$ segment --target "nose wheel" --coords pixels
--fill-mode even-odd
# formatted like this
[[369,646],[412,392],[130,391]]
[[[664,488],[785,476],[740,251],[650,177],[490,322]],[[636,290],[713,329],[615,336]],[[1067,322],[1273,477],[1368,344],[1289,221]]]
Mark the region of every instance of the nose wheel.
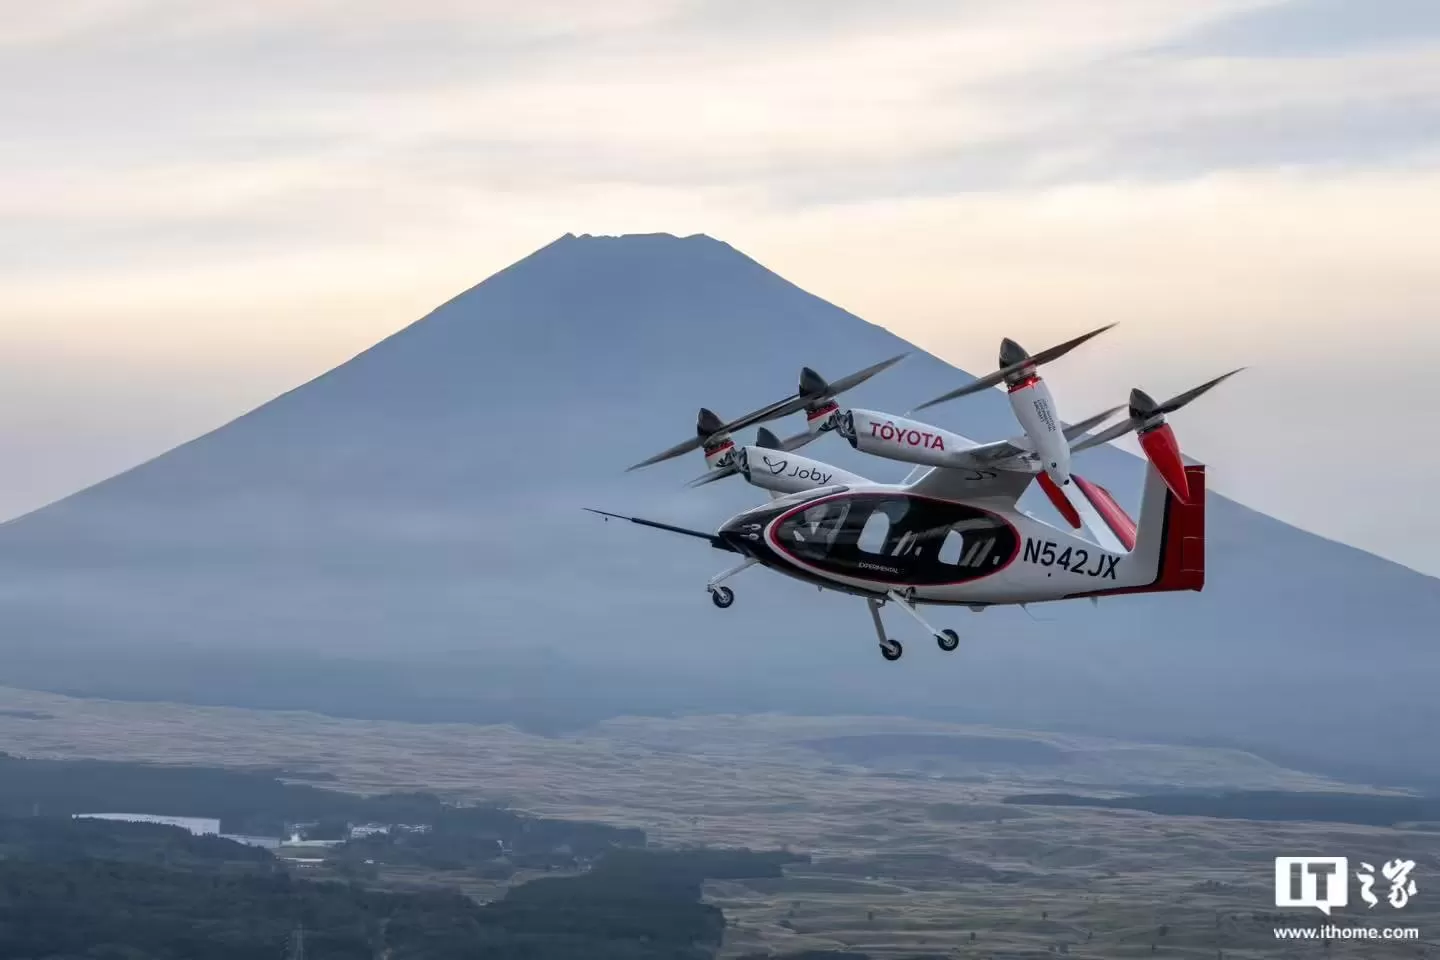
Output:
[[942,651],[949,652],[953,652],[958,648],[959,642],[959,636],[953,629],[945,628],[938,632],[935,636],[937,644]]
[[734,601],[734,593],[730,588],[721,585],[722,581],[726,580],[756,564],[757,560],[753,558],[748,558],[739,564],[723,572],[710,580],[706,585],[706,589],[710,594],[712,602],[717,608],[724,609],[730,607]]
[[903,645],[897,640],[886,637],[881,640],[880,645],[881,654],[884,659],[892,662],[898,660],[903,654]]

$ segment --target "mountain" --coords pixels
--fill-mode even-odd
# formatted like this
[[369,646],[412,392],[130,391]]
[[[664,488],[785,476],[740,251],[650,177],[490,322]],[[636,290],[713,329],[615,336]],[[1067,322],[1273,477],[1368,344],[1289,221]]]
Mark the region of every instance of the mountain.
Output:
[[[893,335],[800,289],[723,243],[704,236],[564,237],[484,281],[351,361],[202,438],[0,528],[0,683],[86,694],[313,709],[348,715],[567,723],[618,713],[678,710],[884,711],[1125,736],[1222,742],[1397,780],[1436,766],[1440,748],[1415,733],[1438,725],[1440,582],[1360,551],[1314,536],[1211,493],[1208,588],[1202,593],[999,610],[943,612],[932,618],[961,632],[961,652],[942,655],[905,618],[890,614],[910,653],[895,665],[880,660],[863,604],[754,570],[735,578],[736,606],[721,612],[709,603],[702,584],[728,561],[702,545],[581,512],[585,505],[710,526],[763,495],[737,480],[686,490],[703,468],[699,454],[628,475],[623,468],[689,435],[700,404],[732,416],[791,392],[803,363],[835,378],[910,347]],[[919,353],[846,397],[857,404],[901,411],[970,379],[938,359]],[[937,411],[938,422],[983,440],[1017,433],[1002,394],[994,390]],[[1142,471],[1136,458],[1109,446],[1082,454],[1078,468],[1134,504]],[[829,437],[806,452],[879,479],[900,479],[907,467],[863,458]]]

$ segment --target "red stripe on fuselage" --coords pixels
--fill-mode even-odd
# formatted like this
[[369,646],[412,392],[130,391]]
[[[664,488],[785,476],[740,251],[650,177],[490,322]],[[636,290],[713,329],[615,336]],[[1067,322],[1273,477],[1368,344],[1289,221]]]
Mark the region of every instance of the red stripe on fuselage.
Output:
[[1073,480],[1126,550],[1133,550],[1136,542],[1137,528],[1135,521],[1126,513],[1107,489],[1091,482],[1078,475],[1072,475]]

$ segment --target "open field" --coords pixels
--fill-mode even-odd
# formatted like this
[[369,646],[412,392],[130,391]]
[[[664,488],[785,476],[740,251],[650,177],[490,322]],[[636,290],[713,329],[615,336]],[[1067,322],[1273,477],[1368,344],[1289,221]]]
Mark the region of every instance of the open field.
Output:
[[1316,911],[1282,913],[1273,909],[1272,860],[1277,855],[1345,855],[1377,864],[1399,856],[1417,861],[1418,896],[1403,912],[1384,904],[1371,911],[1353,902],[1333,922],[1413,926],[1440,942],[1440,833],[1340,825],[1231,821],[1076,808],[1016,807],[1000,803],[1007,794],[1063,790],[1096,794],[1181,788],[1323,790],[1342,786],[1233,751],[1161,746],[875,718],[707,717],[613,720],[572,736],[548,738],[499,727],[368,722],[233,709],[81,700],[0,688],[0,749],[21,755],[275,767],[359,792],[424,788],[455,799],[502,800],[528,812],[643,827],[660,843],[792,848],[815,859],[780,881],[711,883],[708,895],[732,920],[725,957],[766,950],[850,949],[881,957],[1129,957],[1416,957],[1440,947],[1417,944],[1282,944],[1271,935],[1274,925],[1315,925],[1326,919]]

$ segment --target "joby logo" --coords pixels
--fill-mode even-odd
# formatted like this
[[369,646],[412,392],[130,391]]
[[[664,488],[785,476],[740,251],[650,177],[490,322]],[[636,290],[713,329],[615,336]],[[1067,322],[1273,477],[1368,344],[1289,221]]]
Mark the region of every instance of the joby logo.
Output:
[[834,474],[824,473],[819,468],[803,467],[799,467],[790,474],[793,478],[803,480],[812,480],[822,485],[827,484]]
[[773,460],[768,456],[762,456],[762,461],[774,476],[783,472],[788,467],[788,460],[785,459]]

